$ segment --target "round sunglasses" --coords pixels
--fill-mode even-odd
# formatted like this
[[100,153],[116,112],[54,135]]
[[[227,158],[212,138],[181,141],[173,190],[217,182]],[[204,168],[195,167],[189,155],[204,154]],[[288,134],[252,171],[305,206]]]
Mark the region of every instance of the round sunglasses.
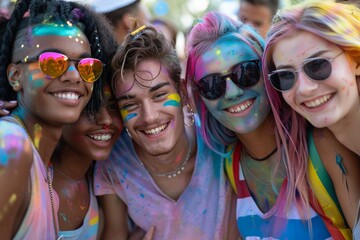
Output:
[[39,62],[39,67],[42,73],[43,73],[50,78],[54,79],[60,77],[68,68],[71,60],[77,62],[77,69],[81,77],[85,82],[92,83],[99,79],[102,73],[103,69],[103,63],[99,59],[93,58],[71,59],[66,56],[60,53],[54,52],[44,52],[39,55],[35,57],[27,58],[23,60],[16,62],[16,64],[23,63],[31,63],[37,61]]
[[224,95],[226,90],[226,80],[231,79],[236,86],[242,89],[252,87],[258,83],[260,79],[260,60],[250,60],[241,62],[233,66],[229,74],[223,75],[217,73],[208,75],[200,79],[196,84],[198,90],[201,96],[209,100],[214,100]]
[[325,80],[330,76],[332,71],[332,67],[331,62],[337,57],[345,52],[341,52],[332,58],[324,58],[320,57],[310,58],[303,61],[299,70],[296,70],[289,68],[272,71],[268,76],[271,84],[275,89],[281,92],[289,90],[294,86],[296,81],[298,77],[298,71],[302,71],[311,79],[317,81],[321,81]]

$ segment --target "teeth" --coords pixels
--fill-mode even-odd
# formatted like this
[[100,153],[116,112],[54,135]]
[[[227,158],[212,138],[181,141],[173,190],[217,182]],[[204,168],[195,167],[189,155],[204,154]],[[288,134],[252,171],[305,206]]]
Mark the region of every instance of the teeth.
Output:
[[90,137],[91,138],[98,141],[107,141],[111,139],[112,135],[110,134],[92,134],[94,135],[89,135]]
[[237,106],[238,107],[232,108],[228,108],[227,110],[232,113],[237,113],[243,111],[248,108],[253,104],[253,100],[249,100],[247,101],[242,104]]
[[159,133],[167,127],[167,124],[165,124],[161,126],[153,129],[143,131],[147,134],[152,135],[157,134]]
[[65,99],[75,100],[79,99],[79,95],[75,93],[71,92],[66,92],[68,93],[54,93],[53,95],[58,98]]
[[317,99],[313,101],[308,102],[304,102],[305,105],[310,108],[314,108],[319,106],[325,103],[331,98],[331,94],[323,96],[322,97]]

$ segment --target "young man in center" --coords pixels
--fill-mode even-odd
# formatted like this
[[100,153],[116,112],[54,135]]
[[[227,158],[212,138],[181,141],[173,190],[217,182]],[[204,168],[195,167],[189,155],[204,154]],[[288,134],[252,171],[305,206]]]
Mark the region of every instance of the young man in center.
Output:
[[[180,64],[175,52],[168,41],[152,27],[143,26],[127,36],[111,63],[115,71],[113,86],[126,131],[115,145],[108,160],[98,164],[95,173],[95,193],[100,196],[105,215],[105,224],[104,239],[113,239],[117,236],[122,239],[127,239],[127,215],[131,218],[137,226],[146,231],[155,226],[155,239],[193,239],[236,239],[238,235],[235,222],[235,212],[230,210],[234,195],[224,173],[224,167],[222,159],[208,148],[200,136],[196,135],[192,126],[195,121],[190,113],[184,121],[183,107],[191,112],[190,107],[186,105],[185,87],[180,85]],[[223,150],[224,146],[219,146],[219,151]]]

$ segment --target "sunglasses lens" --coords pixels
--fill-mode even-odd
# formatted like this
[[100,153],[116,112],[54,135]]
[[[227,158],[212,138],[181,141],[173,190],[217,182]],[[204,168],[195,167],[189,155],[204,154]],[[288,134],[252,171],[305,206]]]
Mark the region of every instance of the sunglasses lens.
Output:
[[330,75],[332,70],[331,65],[331,64],[328,60],[324,59],[314,59],[314,60],[307,62],[303,67],[304,72],[311,78],[315,80],[326,80]]
[[198,84],[197,82],[197,87],[201,95],[205,98],[211,100],[217,99],[218,98],[224,94],[226,86],[225,80],[220,76],[216,75],[211,75],[203,78],[199,80]]
[[42,54],[39,56],[39,63],[41,71],[49,77],[52,78],[56,78],[60,76],[65,72],[68,67],[68,59],[66,56],[59,53],[51,52],[47,52]]
[[97,59],[91,58],[86,58],[79,61],[78,66],[78,70],[80,75],[84,81],[91,83],[96,81],[101,75],[103,69],[103,65],[101,61]]
[[248,88],[254,86],[259,82],[260,78],[260,69],[258,63],[258,61],[248,61],[250,62],[245,62],[241,63],[234,68],[233,73],[233,77],[232,79],[237,86],[241,88]]
[[274,88],[280,91],[284,91],[288,90],[293,86],[295,79],[295,72],[287,70],[283,70],[285,71],[280,71],[273,73],[269,76],[270,81]]

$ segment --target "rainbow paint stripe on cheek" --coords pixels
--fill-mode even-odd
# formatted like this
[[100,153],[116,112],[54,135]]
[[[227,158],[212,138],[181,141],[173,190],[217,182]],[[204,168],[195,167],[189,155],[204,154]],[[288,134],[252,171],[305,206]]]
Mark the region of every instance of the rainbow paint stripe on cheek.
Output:
[[137,114],[135,113],[131,113],[129,114],[127,110],[120,110],[121,115],[124,122],[125,123],[131,119],[137,116]]
[[167,98],[168,99],[170,99],[164,103],[163,106],[170,106],[179,107],[180,105],[180,103],[181,99],[179,94],[177,93],[172,93],[174,94],[170,94]]

